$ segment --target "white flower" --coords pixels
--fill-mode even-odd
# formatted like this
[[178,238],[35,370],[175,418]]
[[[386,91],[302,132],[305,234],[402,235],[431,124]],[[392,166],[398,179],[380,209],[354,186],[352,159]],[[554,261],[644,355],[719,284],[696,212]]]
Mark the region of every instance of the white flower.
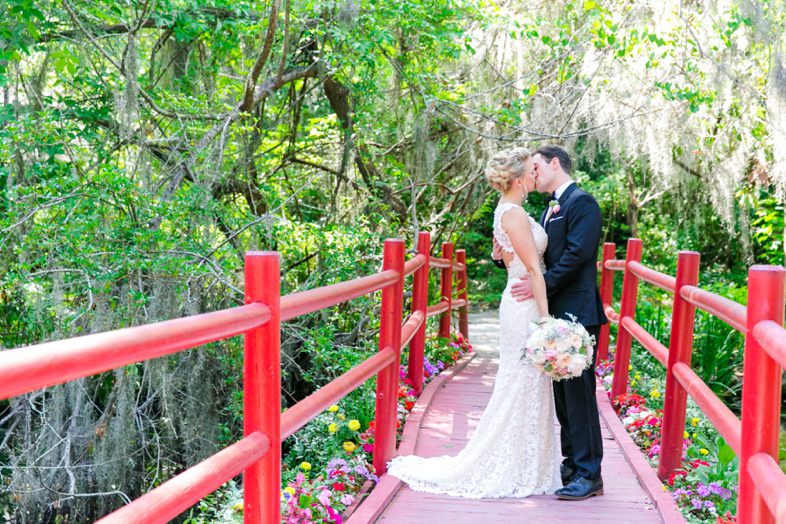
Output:
[[569,370],[573,376],[579,376],[587,366],[587,359],[582,355],[575,355],[568,365]]

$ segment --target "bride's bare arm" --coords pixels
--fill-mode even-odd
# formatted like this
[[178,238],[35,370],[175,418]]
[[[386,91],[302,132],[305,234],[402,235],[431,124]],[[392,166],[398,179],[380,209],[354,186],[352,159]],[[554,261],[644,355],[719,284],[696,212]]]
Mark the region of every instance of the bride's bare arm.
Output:
[[514,250],[526,267],[528,271],[534,297],[541,317],[548,316],[548,310],[546,286],[528,216],[522,208],[514,208],[504,214],[501,221],[502,227],[508,235]]

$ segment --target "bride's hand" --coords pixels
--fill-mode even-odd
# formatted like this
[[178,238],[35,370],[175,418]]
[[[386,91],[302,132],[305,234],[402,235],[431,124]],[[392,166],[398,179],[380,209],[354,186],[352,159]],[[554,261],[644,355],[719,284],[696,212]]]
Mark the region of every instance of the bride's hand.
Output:
[[520,302],[526,300],[533,298],[534,295],[532,290],[532,286],[530,280],[528,276],[523,276],[525,277],[521,277],[521,281],[516,283],[511,286],[511,296]]

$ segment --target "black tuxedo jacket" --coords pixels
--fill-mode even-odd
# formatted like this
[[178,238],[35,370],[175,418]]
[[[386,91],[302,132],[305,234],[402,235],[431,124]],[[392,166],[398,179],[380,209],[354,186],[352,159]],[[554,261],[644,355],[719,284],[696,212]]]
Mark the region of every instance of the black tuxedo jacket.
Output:
[[568,186],[559,199],[560,211],[550,216],[548,222],[544,223],[548,208],[542,214],[540,220],[548,235],[548,246],[544,257],[547,270],[544,276],[546,284],[549,307],[549,313],[556,318],[567,318],[568,313],[575,316],[580,323],[586,326],[602,325],[607,322],[597,285],[597,269],[596,265],[602,224],[600,209],[594,197],[581,189],[575,183]]

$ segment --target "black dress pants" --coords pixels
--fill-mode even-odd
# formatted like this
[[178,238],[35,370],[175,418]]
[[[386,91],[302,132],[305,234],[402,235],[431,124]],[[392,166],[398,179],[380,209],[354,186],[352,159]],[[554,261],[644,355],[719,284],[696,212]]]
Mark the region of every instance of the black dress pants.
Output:
[[560,438],[564,465],[578,472],[580,476],[594,481],[600,476],[603,451],[598,410],[595,390],[596,384],[595,364],[597,352],[597,342],[601,326],[585,326],[588,332],[595,337],[596,342],[591,366],[583,372],[581,376],[571,379],[553,382],[556,414],[561,427]]

